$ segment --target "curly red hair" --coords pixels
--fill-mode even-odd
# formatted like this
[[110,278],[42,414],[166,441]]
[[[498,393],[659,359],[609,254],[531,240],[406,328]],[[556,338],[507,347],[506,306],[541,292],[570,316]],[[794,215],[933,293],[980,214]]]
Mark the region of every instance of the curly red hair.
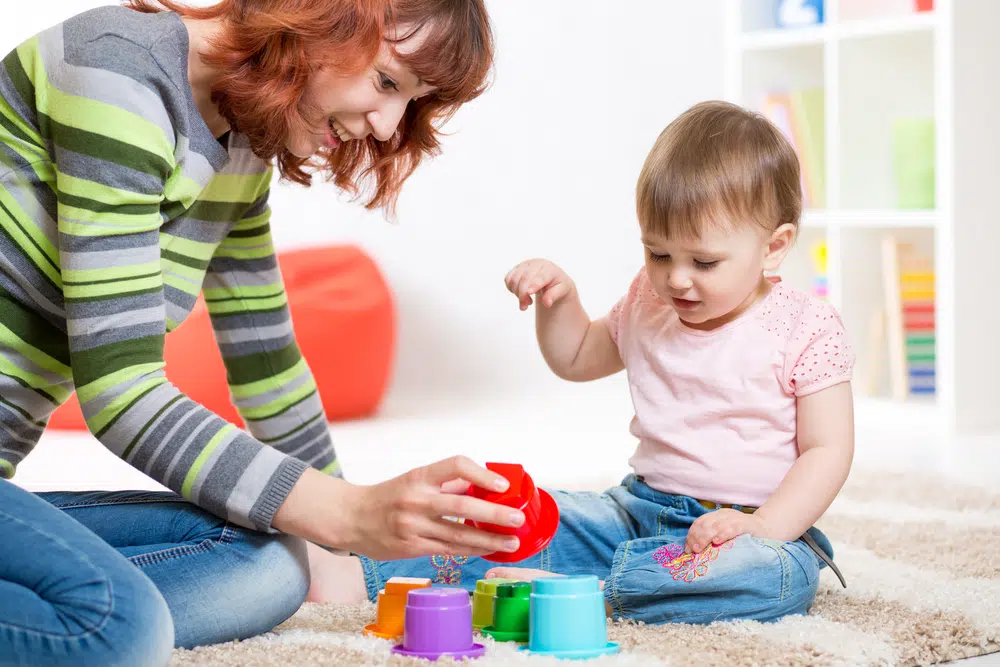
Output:
[[[494,46],[491,26],[482,0],[222,0],[211,7],[191,7],[177,0],[122,0],[126,7],[148,13],[168,10],[193,19],[222,19],[223,28],[203,60],[222,73],[213,89],[212,100],[234,130],[247,136],[255,153],[264,160],[275,160],[283,178],[308,186],[315,171],[323,172],[339,187],[359,197],[367,190],[366,208],[393,211],[402,185],[425,157],[440,153],[440,125],[454,114],[460,106],[484,93],[493,64]],[[437,90],[410,103],[392,139],[381,143],[373,137],[345,143],[334,149],[322,148],[314,158],[297,158],[284,147],[289,128],[304,122],[300,108],[311,68],[320,63],[346,74],[359,71],[373,62],[391,26],[396,25],[413,26],[413,32],[425,28],[428,36],[414,53],[395,53],[396,59]]]

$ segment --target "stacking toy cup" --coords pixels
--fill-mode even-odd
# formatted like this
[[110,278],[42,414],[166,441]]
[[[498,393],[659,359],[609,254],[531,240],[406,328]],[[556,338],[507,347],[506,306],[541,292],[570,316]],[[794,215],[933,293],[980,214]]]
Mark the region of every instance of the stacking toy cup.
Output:
[[604,599],[597,577],[592,575],[535,578],[530,599],[530,640],[526,649],[532,653],[551,655],[558,658],[585,659],[619,652],[619,645],[608,641],[607,635]]
[[443,656],[455,658],[477,658],[485,653],[484,645],[472,643],[472,608],[467,590],[451,587],[433,587],[410,590],[405,612],[403,644],[393,647],[392,652],[400,655],[435,660]]
[[432,585],[430,579],[420,578],[392,577],[388,580],[384,590],[379,591],[377,602],[376,622],[365,627],[363,631],[365,635],[379,637],[385,639],[396,640],[404,634],[404,613],[409,591],[420,588],[428,588]]
[[530,598],[533,586],[528,582],[518,582],[510,584],[503,584],[497,588],[495,600],[493,625],[482,630],[483,634],[493,637],[496,641],[503,642],[512,641],[522,643],[527,643],[529,639]]
[[548,493],[536,487],[532,479],[519,464],[487,462],[486,468],[505,477],[511,483],[507,491],[500,493],[472,485],[466,494],[491,502],[507,506],[522,511],[526,518],[521,527],[515,528],[488,523],[469,521],[473,526],[491,532],[519,537],[520,545],[515,553],[497,552],[482,557],[488,561],[506,563],[521,561],[532,556],[548,545],[558,528],[559,518],[558,507]]
[[477,580],[475,591],[473,593],[473,629],[479,631],[486,627],[492,625],[493,621],[494,598],[498,585],[506,583],[513,583],[515,580],[499,578]]

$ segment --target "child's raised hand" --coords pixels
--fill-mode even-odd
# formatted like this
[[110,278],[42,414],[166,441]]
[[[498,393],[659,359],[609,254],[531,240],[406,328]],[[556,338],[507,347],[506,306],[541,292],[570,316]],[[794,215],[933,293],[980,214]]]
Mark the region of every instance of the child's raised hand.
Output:
[[520,263],[505,276],[505,286],[518,298],[521,311],[525,310],[533,304],[532,296],[537,295],[542,305],[549,307],[572,292],[575,288],[573,281],[560,267],[550,261],[543,259],[532,259]]
[[743,534],[749,534],[764,538],[765,527],[762,519],[758,516],[727,508],[723,508],[709,513],[698,518],[692,525],[688,532],[685,549],[686,553],[699,553],[711,546],[717,546],[737,537]]

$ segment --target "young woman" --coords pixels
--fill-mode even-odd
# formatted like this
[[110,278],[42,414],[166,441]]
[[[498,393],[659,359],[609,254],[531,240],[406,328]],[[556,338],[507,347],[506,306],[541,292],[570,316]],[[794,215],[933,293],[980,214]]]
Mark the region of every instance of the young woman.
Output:
[[[516,526],[524,517],[455,493],[471,483],[487,486],[506,483],[465,458],[447,459],[371,488],[343,482],[312,376],[296,345],[270,235],[268,196],[274,164],[288,180],[306,184],[317,170],[373,208],[391,209],[402,184],[424,157],[438,150],[436,125],[482,91],[492,64],[492,35],[482,0],[228,0],[197,10],[166,0],[127,0],[125,7],[104,7],[74,17],[27,40],[6,57],[0,70],[0,534],[0,665],[166,665],[172,648],[232,640],[268,630],[294,613],[309,589],[308,542],[387,559],[442,552],[476,554],[517,547],[503,539],[441,518],[455,515]],[[90,429],[110,450],[177,493],[28,493],[7,480],[39,439],[49,414],[75,390]],[[163,336],[185,319],[203,289],[234,397],[250,433],[241,431],[179,393],[164,377]]]

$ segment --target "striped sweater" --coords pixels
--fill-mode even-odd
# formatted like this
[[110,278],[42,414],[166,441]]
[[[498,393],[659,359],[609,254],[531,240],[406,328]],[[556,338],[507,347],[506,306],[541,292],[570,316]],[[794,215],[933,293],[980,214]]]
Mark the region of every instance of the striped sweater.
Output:
[[[115,6],[85,12],[24,42],[4,58],[0,73],[0,476],[9,478],[37,441],[51,412],[76,390],[90,431],[113,453],[197,505],[241,525],[271,532],[272,516],[308,465],[334,475],[340,473],[315,382],[296,344],[270,232],[268,196],[273,168],[253,154],[246,139],[235,133],[218,140],[203,121],[187,80],[188,34],[178,14],[143,14]],[[183,395],[164,377],[164,335],[186,319],[202,290],[225,364],[231,395],[250,432],[242,431]]]

